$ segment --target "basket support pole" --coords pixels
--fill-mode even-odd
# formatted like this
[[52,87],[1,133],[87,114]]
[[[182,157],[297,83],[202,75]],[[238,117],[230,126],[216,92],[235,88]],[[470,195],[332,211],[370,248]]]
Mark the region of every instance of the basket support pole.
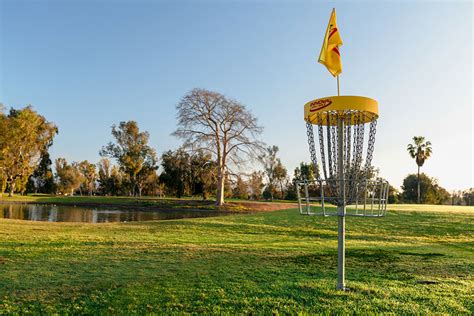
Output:
[[345,194],[344,171],[344,123],[343,118],[338,118],[338,127],[337,131],[338,135],[338,153],[337,157],[339,185],[340,191],[339,189],[340,198],[342,201],[342,205],[338,206],[338,277],[337,290],[345,290],[345,223],[346,203]]

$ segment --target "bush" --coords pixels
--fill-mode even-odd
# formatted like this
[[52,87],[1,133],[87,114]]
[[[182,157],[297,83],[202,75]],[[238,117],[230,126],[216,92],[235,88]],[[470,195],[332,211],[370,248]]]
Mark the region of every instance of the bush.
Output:
[[[442,204],[450,200],[450,196],[449,192],[445,189],[438,185],[437,180],[426,175],[423,172],[420,176],[420,197],[421,203],[426,204]],[[402,201],[406,203],[416,203],[417,199],[417,191],[418,179],[416,174],[410,174],[404,179],[402,187]]]

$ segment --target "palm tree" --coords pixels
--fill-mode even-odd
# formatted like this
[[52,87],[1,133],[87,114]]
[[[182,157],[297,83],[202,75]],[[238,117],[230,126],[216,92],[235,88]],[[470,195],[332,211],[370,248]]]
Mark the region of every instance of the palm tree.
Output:
[[414,158],[418,166],[418,176],[417,195],[417,199],[418,205],[420,202],[420,168],[424,165],[425,160],[429,158],[432,152],[431,143],[430,141],[425,141],[425,138],[422,136],[414,136],[412,144],[408,144],[407,150],[412,158]]

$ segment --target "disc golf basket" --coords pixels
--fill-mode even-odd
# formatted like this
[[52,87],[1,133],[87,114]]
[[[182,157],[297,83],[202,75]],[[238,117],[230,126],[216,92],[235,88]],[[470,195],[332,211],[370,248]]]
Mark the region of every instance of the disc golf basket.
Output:
[[[308,102],[304,108],[309,148],[314,169],[315,179],[305,179],[296,183],[300,215],[338,216],[338,289],[345,290],[345,216],[373,217],[385,217],[389,185],[386,180],[371,180],[373,171],[371,164],[374,149],[378,110],[377,101],[366,97],[356,96],[332,96],[318,99]],[[313,125],[317,131],[317,142],[315,138]],[[364,140],[366,140],[366,149],[364,149]],[[317,158],[319,152],[320,165]]]

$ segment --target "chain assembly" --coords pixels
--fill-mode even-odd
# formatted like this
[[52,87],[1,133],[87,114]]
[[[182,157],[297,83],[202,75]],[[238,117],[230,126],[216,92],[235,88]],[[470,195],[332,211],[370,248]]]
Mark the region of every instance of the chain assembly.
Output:
[[[364,113],[352,110],[348,111],[329,112],[322,114],[318,114],[314,123],[306,122],[308,142],[311,158],[316,178],[325,181],[326,185],[324,189],[328,195],[335,195],[335,198],[330,202],[336,205],[348,204],[356,202],[358,198],[358,186],[362,180],[369,176],[374,149],[377,120],[375,119],[370,122],[370,126],[368,134],[368,145],[365,160],[365,164],[363,166],[363,156],[365,129]],[[343,156],[344,166],[342,171],[344,174],[343,191],[339,179],[337,179],[339,172],[337,163],[338,159],[338,133],[337,120],[341,119],[343,123]],[[316,145],[314,135],[313,124],[317,126],[319,142],[319,149],[321,161],[320,169],[318,165]],[[342,192],[345,192],[342,198]]]

